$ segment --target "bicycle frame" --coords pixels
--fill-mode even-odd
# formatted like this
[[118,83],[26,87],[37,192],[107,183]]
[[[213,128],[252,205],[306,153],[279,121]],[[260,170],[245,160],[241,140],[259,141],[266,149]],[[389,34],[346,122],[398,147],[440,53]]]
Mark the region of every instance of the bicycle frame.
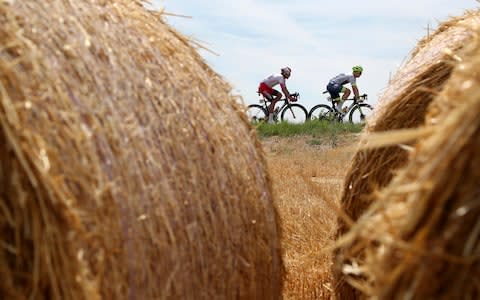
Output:
[[[281,106],[279,108],[278,105],[276,110],[274,107],[273,116],[276,121],[278,118],[278,114],[286,107],[290,104],[290,102],[288,98],[283,98],[279,100],[277,102],[283,102]],[[258,92],[258,94],[262,96],[261,102],[267,113],[267,118],[270,114],[269,107],[269,102],[272,102],[264,95]],[[296,98],[298,97],[298,93],[291,94]],[[295,116],[294,111],[290,109],[291,111],[295,118]]]
[[[368,98],[366,94],[361,95],[359,100],[355,100],[354,98],[349,98],[343,101],[354,101],[345,107],[346,108],[341,111],[336,110],[337,102],[332,100],[330,97],[327,97],[327,101],[331,104],[320,104],[313,106],[309,112],[309,118],[312,120],[319,119],[336,120],[343,123],[343,119],[348,115],[349,121],[355,123],[359,122],[363,122],[365,118],[373,109],[373,107],[367,103],[363,102]],[[357,116],[361,117],[357,121]]]
[[349,101],[353,101],[348,107],[347,105],[347,109],[345,112],[341,111],[341,112],[337,110],[336,105],[337,101],[333,101],[329,96],[328,99],[328,100],[331,104],[331,106],[336,113],[342,115],[342,118],[348,114],[357,104],[363,103],[367,99],[367,95],[365,94],[360,96],[360,101],[354,99],[356,98],[349,98],[342,101],[346,102]]
[[[346,109],[345,114],[349,114],[348,113],[357,103],[358,102],[354,100],[356,99],[350,98],[352,99],[348,99],[344,100],[344,102],[351,101],[353,102],[348,106],[347,107],[347,111]],[[336,106],[333,100],[331,103],[332,108],[334,108],[334,110],[338,112],[337,108],[336,110]],[[339,112],[343,114],[345,112]]]
[[257,93],[262,96],[259,100],[259,104],[251,104],[247,106],[247,114],[251,121],[255,122],[259,120],[269,120],[277,122],[279,120],[293,124],[303,123],[308,120],[308,112],[306,108],[295,101],[288,101],[291,100],[298,100],[299,94],[297,93],[291,93],[292,98],[288,97],[277,100],[284,103],[279,103],[276,107],[272,113],[268,109],[271,104],[269,98],[265,97],[261,93]]

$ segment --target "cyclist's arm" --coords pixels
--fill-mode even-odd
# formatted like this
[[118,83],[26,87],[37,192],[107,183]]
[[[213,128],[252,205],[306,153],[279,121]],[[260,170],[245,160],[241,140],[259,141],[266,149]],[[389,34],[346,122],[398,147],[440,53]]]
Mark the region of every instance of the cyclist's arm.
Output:
[[291,101],[292,99],[292,98],[286,86],[287,85],[281,84],[281,88],[286,98],[290,99]]
[[354,94],[354,98],[358,100],[359,98],[359,92],[358,88],[356,84],[352,84],[352,89]]

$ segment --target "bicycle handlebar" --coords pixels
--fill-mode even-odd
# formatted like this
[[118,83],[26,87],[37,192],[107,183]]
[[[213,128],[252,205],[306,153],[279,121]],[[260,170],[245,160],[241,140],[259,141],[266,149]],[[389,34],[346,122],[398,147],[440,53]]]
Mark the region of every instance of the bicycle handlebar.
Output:
[[368,95],[364,93],[365,94],[359,95],[359,98],[363,100],[367,100]]

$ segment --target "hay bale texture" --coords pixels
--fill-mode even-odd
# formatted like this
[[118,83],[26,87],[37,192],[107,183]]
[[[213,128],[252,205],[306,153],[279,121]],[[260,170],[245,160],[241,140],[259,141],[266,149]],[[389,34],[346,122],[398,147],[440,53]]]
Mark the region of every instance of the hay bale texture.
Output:
[[480,295],[480,158],[480,71],[480,27],[470,29],[476,33],[474,38],[457,57],[459,61],[442,91],[432,102],[427,111],[424,127],[431,133],[417,142],[406,163],[388,185],[377,193],[374,202],[348,234],[352,235],[350,241],[357,240],[364,246],[364,258],[357,269],[367,280],[358,283],[366,294],[375,299],[478,299]]
[[140,1],[114,0],[13,0],[0,3],[0,299],[274,299],[280,296],[282,268],[276,210],[272,203],[271,188],[261,148],[240,107],[230,93],[231,87],[203,61],[187,40],[164,21],[160,13],[147,10]]

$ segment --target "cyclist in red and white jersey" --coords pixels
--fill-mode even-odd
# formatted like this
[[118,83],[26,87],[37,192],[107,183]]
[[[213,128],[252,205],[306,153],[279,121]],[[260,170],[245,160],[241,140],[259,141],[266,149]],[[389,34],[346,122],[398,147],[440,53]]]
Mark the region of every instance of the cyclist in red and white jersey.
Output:
[[258,92],[262,94],[265,98],[271,102],[268,108],[269,112],[269,118],[268,122],[271,123],[273,122],[273,115],[275,104],[281,99],[282,95],[278,90],[273,89],[274,86],[279,85],[284,94],[286,98],[293,102],[297,100],[291,96],[286,86],[286,79],[290,78],[291,72],[291,68],[287,67],[281,69],[281,75],[271,75],[265,79],[261,82],[258,88]]
[[[352,69],[352,74],[347,75],[343,73],[336,76],[330,80],[327,86],[327,90],[331,97],[332,101],[338,102],[336,108],[339,112],[342,112],[342,106],[344,102],[350,95],[351,91],[343,85],[350,83],[353,91],[355,99],[358,100],[359,98],[359,91],[356,83],[356,79],[362,75],[363,69],[361,66],[354,66]],[[340,93],[343,93],[342,97],[340,97]]]

